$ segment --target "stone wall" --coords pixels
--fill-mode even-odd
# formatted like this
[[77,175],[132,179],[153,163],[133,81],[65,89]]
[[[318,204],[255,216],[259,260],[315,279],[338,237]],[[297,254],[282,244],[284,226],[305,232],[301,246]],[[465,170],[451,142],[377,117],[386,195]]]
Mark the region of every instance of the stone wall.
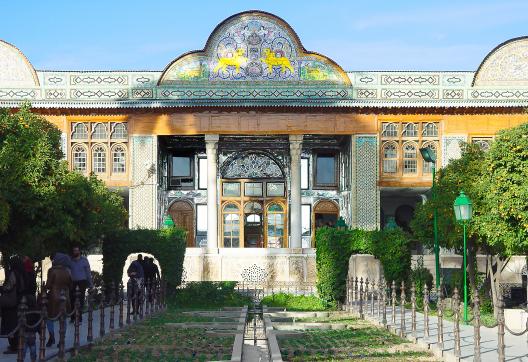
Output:
[[257,249],[253,248],[249,249],[239,248],[235,249],[227,248],[210,249],[204,248],[187,248],[184,263],[184,273],[183,277],[185,281],[199,281],[203,280],[218,281],[232,281],[260,283],[287,282],[310,283],[315,284],[316,276],[315,249]]

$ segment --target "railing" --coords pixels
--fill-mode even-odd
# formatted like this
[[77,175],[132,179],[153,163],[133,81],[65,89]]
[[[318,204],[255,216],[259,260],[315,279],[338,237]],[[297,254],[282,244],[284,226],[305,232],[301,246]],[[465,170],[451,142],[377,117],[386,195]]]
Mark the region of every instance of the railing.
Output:
[[236,288],[238,292],[248,294],[253,291],[259,290],[263,297],[280,293],[284,293],[296,295],[317,295],[317,289],[313,283],[301,282],[249,282],[243,281],[237,283]]
[[[40,303],[33,310],[29,310],[25,295],[18,306],[18,326],[6,335],[0,335],[0,338],[14,338],[18,333],[18,348],[17,361],[23,362],[25,355],[26,329],[36,329],[40,330],[38,357],[43,362],[46,358],[46,341],[47,329],[46,325],[48,321],[59,321],[58,360],[64,362],[66,354],[66,318],[74,318],[74,331],[73,344],[70,349],[72,356],[78,355],[81,346],[80,335],[81,315],[87,314],[87,334],[86,341],[89,349],[93,345],[94,331],[93,319],[95,311],[99,310],[99,337],[106,335],[105,309],[109,309],[109,327],[108,332],[112,332],[115,327],[115,310],[117,306],[119,312],[118,323],[119,328],[124,327],[124,309],[126,303],[126,325],[131,324],[131,314],[134,322],[152,314],[166,309],[165,293],[166,287],[166,282],[140,283],[128,281],[126,295],[122,282],[116,290],[115,284],[111,283],[108,292],[104,287],[87,289],[87,312],[82,312],[81,307],[81,291],[76,287],[74,304],[71,312],[66,311],[66,290],[61,290],[59,301],[59,313],[53,317],[48,316],[48,299],[45,292],[40,292]],[[30,315],[37,315],[38,319],[32,324],[27,323]],[[133,312],[129,311],[132,304]],[[45,290],[43,285],[40,290]]]
[[[346,310],[359,315],[362,319],[369,316],[379,322],[385,327],[391,326],[399,330],[400,336],[417,338],[417,306],[416,289],[414,283],[411,284],[409,300],[406,296],[406,284],[401,282],[399,302],[397,299],[396,284],[393,280],[389,287],[385,280],[370,283],[368,279],[354,277],[346,280]],[[461,332],[460,328],[461,306],[459,291],[455,287],[451,300],[451,314],[446,308],[447,301],[442,292],[443,288],[442,284],[437,292],[434,287],[430,290],[425,286],[423,293],[423,339],[430,341],[430,300],[436,299],[437,313],[437,339],[434,343],[441,352],[444,348],[445,333],[444,326],[444,319],[453,317],[453,330],[454,342],[453,353],[456,360],[461,358]],[[497,307],[498,313],[496,321],[493,325],[485,327],[492,328],[497,327],[497,352],[499,362],[505,361],[505,330],[514,336],[528,335],[528,320],[523,331],[513,331],[506,325],[504,315],[504,301],[500,294]],[[474,361],[481,361],[481,333],[480,302],[478,294],[474,291],[472,303],[473,316],[467,322],[473,324],[473,355]],[[409,334],[406,325],[406,314],[407,310],[405,305],[410,302],[411,324]],[[399,305],[400,311],[399,327],[396,319],[396,309]],[[387,311],[391,312],[391,321],[387,322]],[[374,299],[377,303],[377,311],[374,307]],[[387,305],[387,297],[391,298]]]

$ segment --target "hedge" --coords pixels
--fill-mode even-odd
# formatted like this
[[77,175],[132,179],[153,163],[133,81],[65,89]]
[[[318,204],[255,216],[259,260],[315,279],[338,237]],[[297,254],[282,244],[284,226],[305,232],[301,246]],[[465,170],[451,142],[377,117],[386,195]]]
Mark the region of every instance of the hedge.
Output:
[[167,283],[168,292],[171,293],[181,282],[186,245],[185,237],[186,233],[183,229],[177,228],[171,228],[167,229],[155,230],[146,229],[124,230],[118,230],[106,237],[103,243],[103,278],[106,284],[117,280],[121,280],[124,266],[127,258],[131,253],[147,253],[151,254],[156,258],[160,265],[162,276]]
[[346,282],[349,260],[352,254],[371,254],[378,258],[383,266],[386,280],[400,282],[408,278],[411,267],[410,243],[406,234],[399,228],[395,229],[378,231],[368,231],[357,229],[340,229],[324,227],[317,230],[316,235],[316,246],[317,286],[319,295],[329,306],[344,302],[346,291]]

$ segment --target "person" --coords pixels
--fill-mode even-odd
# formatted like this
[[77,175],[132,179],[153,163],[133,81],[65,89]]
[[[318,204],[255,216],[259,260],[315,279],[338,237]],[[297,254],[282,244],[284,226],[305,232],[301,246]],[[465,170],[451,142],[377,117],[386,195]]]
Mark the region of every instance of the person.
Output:
[[[17,309],[24,289],[24,270],[21,258],[15,255],[10,257],[7,263],[6,273],[6,277],[3,284],[0,288],[0,304],[2,319],[1,317],[0,333],[5,335],[10,333],[17,327],[18,323]],[[17,354],[18,344],[18,332],[11,337],[8,337],[9,347],[3,354]]]
[[[139,295],[137,294],[142,292],[142,286],[143,280],[145,276],[144,271],[142,264],[143,261],[142,254],[138,254],[137,260],[132,261],[127,271],[127,275],[130,277],[127,289],[128,300],[133,300],[133,296]],[[133,302],[131,314],[135,314],[137,312],[136,307],[136,303]]]
[[36,275],[33,262],[30,257],[24,256],[22,260],[24,272],[23,276],[24,282],[24,289],[21,296],[26,297],[26,301],[29,313],[26,316],[26,322],[28,326],[34,326],[31,328],[26,326],[25,333],[25,343],[23,355],[24,360],[25,356],[29,348],[31,361],[36,361],[37,357],[36,346],[36,332],[38,331],[39,327],[37,323],[40,318],[40,310],[37,304],[36,294],[37,290]]
[[[46,288],[48,291],[48,318],[54,318],[58,316],[61,311],[61,292],[64,291],[66,312],[71,313],[70,292],[73,285],[73,281],[69,267],[71,263],[70,259],[67,255],[60,253],[56,253],[52,260],[52,266],[48,271],[46,284]],[[46,346],[50,347],[55,343],[54,322],[48,319],[47,324],[48,331],[50,335]]]
[[[73,284],[72,288],[70,291],[70,301],[75,304],[76,292],[77,288],[79,289],[80,315],[79,322],[82,322],[82,313],[85,303],[86,288],[93,288],[90,265],[88,259],[84,256],[81,255],[79,246],[73,246],[72,251],[71,262],[70,267]],[[75,319],[75,315],[72,315],[71,322],[73,323]]]

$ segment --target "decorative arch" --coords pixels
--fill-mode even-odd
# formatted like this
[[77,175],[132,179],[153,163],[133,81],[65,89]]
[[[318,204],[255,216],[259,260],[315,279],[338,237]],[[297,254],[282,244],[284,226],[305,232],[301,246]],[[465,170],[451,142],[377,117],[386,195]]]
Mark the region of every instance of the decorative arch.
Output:
[[528,36],[524,36],[508,40],[495,47],[483,60],[474,76],[473,82],[472,86],[499,86],[503,85],[524,86],[528,86]]
[[188,247],[193,247],[195,238],[194,236],[195,226],[194,222],[195,218],[195,210],[192,202],[188,200],[184,199],[177,199],[170,203],[167,209],[167,213],[172,219],[176,227],[178,227],[186,231],[186,243]]
[[72,168],[84,174],[88,169],[88,151],[86,145],[81,143],[77,143],[72,146],[71,151],[71,160]]
[[17,48],[13,45],[4,41],[0,40],[0,83],[4,88],[17,87],[30,87],[39,86],[39,80],[36,71],[24,54]]
[[238,81],[247,82],[252,81],[309,82],[350,85],[350,81],[347,75],[339,65],[326,56],[313,52],[307,51],[303,46],[298,36],[288,23],[275,15],[265,12],[253,10],[239,13],[227,18],[214,29],[202,50],[189,52],[177,58],[166,67],[158,81],[158,85],[168,85],[192,81],[211,82]]
[[320,200],[315,203],[314,208],[314,212],[319,213],[335,214],[339,214],[339,206],[335,201],[331,200],[323,199],[325,200]]
[[102,143],[97,143],[92,146],[91,153],[92,159],[91,166],[92,170],[91,171],[97,174],[105,174],[108,170],[108,149],[106,145]]
[[220,171],[222,178],[228,179],[249,178],[255,178],[259,179],[268,178],[285,178],[284,167],[279,160],[268,152],[258,151],[243,151],[235,154],[228,158],[223,164]]
[[403,174],[417,174],[418,152],[418,146],[416,142],[412,141],[404,142],[402,146],[403,166]]

